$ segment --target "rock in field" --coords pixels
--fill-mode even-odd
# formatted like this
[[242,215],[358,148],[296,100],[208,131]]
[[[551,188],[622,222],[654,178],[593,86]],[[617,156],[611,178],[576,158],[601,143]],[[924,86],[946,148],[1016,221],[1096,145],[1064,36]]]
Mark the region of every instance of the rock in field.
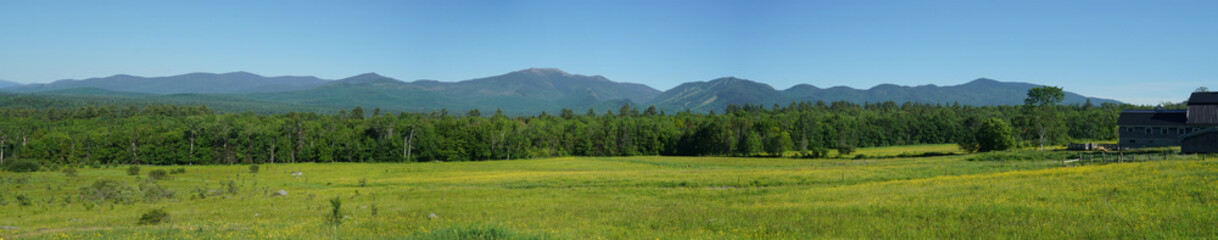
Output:
[[284,196],[288,195],[288,192],[284,190],[279,190],[274,193],[274,196]]

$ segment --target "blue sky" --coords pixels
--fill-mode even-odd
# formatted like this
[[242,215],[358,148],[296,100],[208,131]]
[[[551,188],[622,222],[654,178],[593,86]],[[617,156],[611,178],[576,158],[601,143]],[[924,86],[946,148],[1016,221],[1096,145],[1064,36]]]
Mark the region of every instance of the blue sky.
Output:
[[954,85],[980,78],[1061,86],[1067,91],[1141,104],[1183,100],[1198,86],[1218,87],[1218,1],[684,1],[235,1],[15,1],[0,1],[0,79],[25,83],[129,74],[143,76],[163,76],[197,72],[246,71],[268,76],[307,75],[335,79],[372,72],[404,80],[428,79],[454,81],[490,76],[531,67],[555,67],[575,74],[601,75],[616,81],[643,83],[664,91],[683,82],[735,76],[769,84],[780,89],[803,83],[822,87],[847,86],[866,89],[881,83]]

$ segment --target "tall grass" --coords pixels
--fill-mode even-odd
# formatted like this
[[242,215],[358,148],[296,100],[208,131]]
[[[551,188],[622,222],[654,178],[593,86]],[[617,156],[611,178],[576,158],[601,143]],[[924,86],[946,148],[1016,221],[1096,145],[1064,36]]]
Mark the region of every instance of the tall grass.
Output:
[[[333,230],[325,222],[333,215],[331,199],[312,196],[338,196],[341,202],[342,239],[633,239],[746,238],[757,239],[858,238],[936,239],[944,238],[1217,238],[1218,217],[1218,161],[1187,158],[1178,160],[1062,167],[1059,160],[967,161],[976,155],[951,156],[868,160],[692,157],[639,157],[563,158],[511,161],[396,164],[279,164],[253,175],[246,166],[142,166],[149,170],[190,169],[155,183],[166,189],[205,197],[182,197],[159,201],[71,201],[45,201],[79,193],[81,188],[102,180],[137,186],[122,168],[81,168],[74,179],[58,172],[0,173],[0,188],[6,196],[29,196],[31,206],[8,205],[0,213],[0,226],[18,227],[0,230],[0,239],[297,239],[329,238]],[[156,225],[137,225],[140,214],[150,209],[165,209],[173,214],[172,221]],[[281,189],[291,192],[284,197],[268,194]],[[302,171],[302,177],[291,176],[292,171]]]

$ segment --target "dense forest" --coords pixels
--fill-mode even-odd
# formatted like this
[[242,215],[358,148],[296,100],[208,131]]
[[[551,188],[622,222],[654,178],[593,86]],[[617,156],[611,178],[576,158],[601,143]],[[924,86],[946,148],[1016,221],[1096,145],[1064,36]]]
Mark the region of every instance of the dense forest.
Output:
[[[1039,138],[1025,106],[992,106],[934,105],[890,102],[859,104],[844,102],[801,102],[783,106],[730,105],[721,113],[662,112],[653,107],[642,109],[628,105],[612,110],[570,110],[525,117],[508,117],[500,113],[483,113],[476,109],[465,113],[434,112],[393,114],[358,107],[333,114],[295,113],[269,115],[214,113],[205,106],[152,105],[140,106],[92,106],[65,108],[0,108],[0,160],[27,159],[47,164],[224,164],[294,162],[348,162],[476,161],[561,156],[705,155],[736,156],[768,156],[789,151],[815,152],[823,157],[827,149],[916,144],[955,143],[984,118],[1006,119],[1014,127],[1016,139],[1027,145]],[[1077,104],[1054,107],[1061,121],[1048,139],[1052,145],[1075,139],[1116,139],[1116,120],[1120,110],[1134,106]]]

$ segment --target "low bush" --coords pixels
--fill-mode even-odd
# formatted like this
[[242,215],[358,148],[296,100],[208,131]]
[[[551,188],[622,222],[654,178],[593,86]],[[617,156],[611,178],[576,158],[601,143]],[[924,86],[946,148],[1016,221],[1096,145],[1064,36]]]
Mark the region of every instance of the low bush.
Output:
[[254,174],[258,173],[260,168],[259,165],[255,164],[249,166],[249,172],[253,174]]
[[19,195],[21,194],[15,196],[15,198],[20,206],[28,206],[32,205],[32,200],[28,197],[24,195]]
[[5,170],[13,172],[34,172],[39,171],[42,167],[38,162],[30,160],[19,159],[7,162],[3,167]]
[[161,186],[150,180],[151,181],[146,181],[140,185],[140,190],[142,193],[143,198],[145,202],[156,202],[165,199],[171,199],[175,197],[175,192],[172,191],[165,187]]
[[235,181],[231,180],[226,180],[228,181],[223,181],[222,184],[226,189],[229,194],[236,194],[239,190],[237,185],[236,185]]
[[139,198],[140,192],[132,187],[119,181],[105,179],[99,180],[90,185],[79,189],[79,193],[83,199],[95,201],[109,201],[115,203],[131,204]]
[[325,220],[327,223],[336,227],[342,223],[341,202],[341,198],[337,197],[329,200],[332,208],[330,213],[326,215]]
[[169,220],[169,214],[162,209],[154,209],[141,215],[139,219],[139,224],[144,225],[153,225],[161,223]]
[[148,175],[149,179],[156,180],[161,180],[168,179],[169,175],[167,171],[158,169],[159,170],[153,170],[148,173]]
[[839,144],[836,148],[837,152],[838,150],[839,155],[848,155],[854,152],[855,151],[855,147],[851,145],[847,144]]
[[126,170],[128,175],[134,176],[139,175],[140,171],[140,168],[137,166],[131,166]]
[[68,177],[76,177],[77,175],[77,171],[76,169],[71,167],[66,167],[68,168],[65,168],[61,171]]
[[170,171],[170,174],[179,174],[186,173],[186,169],[184,168],[179,168]]

